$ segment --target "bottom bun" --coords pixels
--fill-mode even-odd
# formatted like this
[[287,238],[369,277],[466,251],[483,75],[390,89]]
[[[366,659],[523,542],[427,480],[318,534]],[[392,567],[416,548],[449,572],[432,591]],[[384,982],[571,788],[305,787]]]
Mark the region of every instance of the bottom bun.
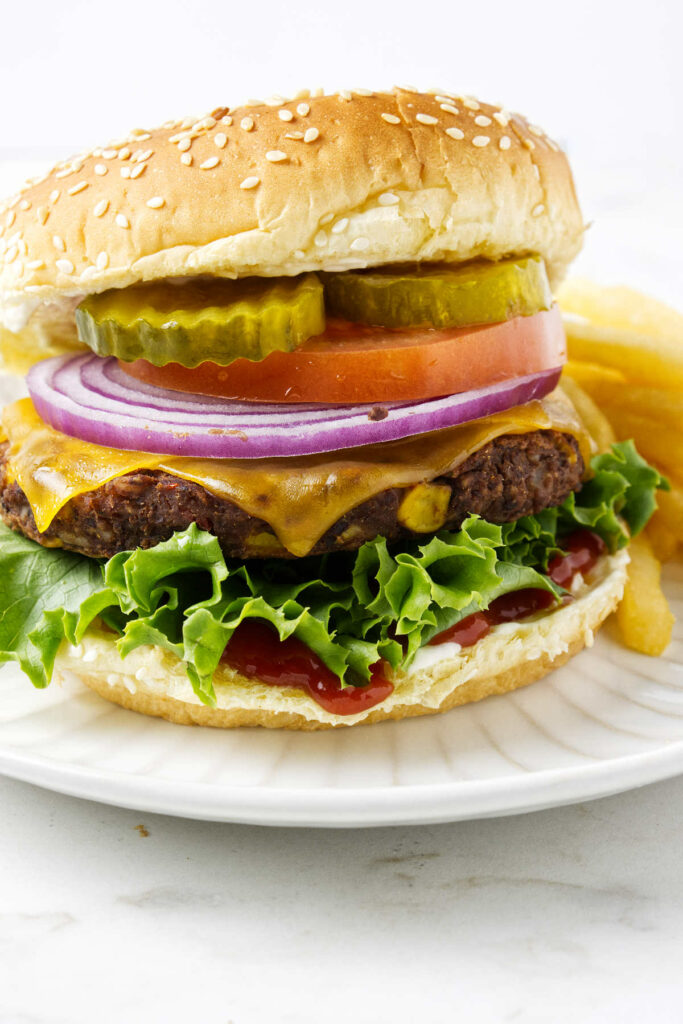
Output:
[[624,551],[601,560],[587,580],[574,589],[575,601],[555,610],[520,622],[495,626],[487,636],[468,649],[452,643],[422,648],[409,671],[396,671],[392,677],[394,692],[380,704],[356,715],[340,716],[329,713],[300,690],[270,685],[246,678],[226,665],[221,665],[214,676],[216,707],[206,707],[195,695],[181,661],[159,647],[140,647],[121,660],[110,634],[91,630],[78,647],[63,647],[57,660],[55,677],[59,681],[73,676],[108,700],[132,710],[182,724],[194,724],[225,728],[245,726],[307,730],[364,724],[440,712],[496,694],[508,692],[538,680],[593,642],[595,632],[617,605],[623,592],[629,555]]

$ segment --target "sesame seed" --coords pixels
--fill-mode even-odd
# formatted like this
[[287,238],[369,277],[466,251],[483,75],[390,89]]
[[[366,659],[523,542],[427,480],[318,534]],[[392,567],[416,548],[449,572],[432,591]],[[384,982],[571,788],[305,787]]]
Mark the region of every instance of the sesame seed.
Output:
[[116,215],[115,221],[118,226],[126,229],[130,228],[130,223],[127,217],[120,213]]
[[472,138],[472,144],[478,148],[482,148],[488,145],[491,139],[487,136],[480,135]]
[[37,259],[30,261],[26,264],[28,270],[37,270],[45,268],[45,261]]
[[543,214],[545,210],[544,204],[538,204],[532,209],[531,213],[532,217],[537,217]]
[[554,141],[549,138],[545,138],[547,139],[545,140],[547,144],[553,151],[558,152],[560,147]]
[[178,146],[178,151],[183,152],[189,150],[191,147],[192,143],[190,138],[184,137],[179,141]]
[[293,113],[289,110],[283,108],[278,111],[278,115],[281,120],[287,122],[291,121],[294,117]]
[[534,135],[538,137],[541,137],[545,135],[544,130],[537,125],[529,124],[528,127],[529,131]]
[[450,113],[457,116],[460,112],[458,108],[449,103],[441,103],[440,108],[442,110],[445,112]]
[[182,153],[180,159],[181,163],[187,166],[191,165],[193,161],[193,156],[189,153]]
[[474,123],[481,127],[487,127],[491,125],[492,121],[488,116],[484,115],[479,115],[474,118]]
[[508,150],[511,145],[511,140],[509,136],[503,134],[499,141],[499,148],[502,150]]
[[124,147],[119,150],[118,155],[118,159],[124,161],[129,159],[131,155],[131,151],[128,147]]
[[347,102],[352,100],[352,93],[347,90],[341,90],[338,94],[339,98]]
[[270,162],[281,162],[287,160],[287,154],[282,151],[278,150],[270,150],[265,153],[266,159]]
[[349,224],[349,218],[342,218],[335,223],[331,229],[332,233],[338,234],[343,232]]
[[115,159],[117,155],[117,151],[114,149],[103,149],[101,154],[104,159],[108,160]]
[[313,126],[305,131],[303,139],[305,143],[310,143],[318,139],[320,133],[318,129]]
[[400,85],[396,87],[399,91],[414,93],[418,92],[415,86],[411,85]]
[[132,179],[137,179],[145,170],[148,164],[144,163],[139,163],[131,170],[130,177]]
[[227,136],[223,133],[217,133],[214,137],[214,144],[220,149],[226,148],[227,140]]
[[134,137],[139,141],[145,141],[151,138],[151,134],[147,131],[143,129],[135,129],[130,133]]
[[53,246],[57,249],[62,252],[66,252],[66,246],[64,241],[62,237],[58,235],[53,235],[52,240]]
[[13,225],[16,218],[16,215],[14,211],[10,211],[7,215],[5,223],[7,228],[11,227]]
[[274,95],[265,99],[265,105],[272,107],[278,106],[284,102],[285,102],[285,98],[279,95]]
[[120,168],[120,173],[122,178],[129,179],[131,176],[131,166],[126,165]]
[[165,202],[164,198],[160,196],[152,197],[145,202],[147,206],[152,209],[159,209],[164,206]]
[[456,127],[451,127],[446,129],[446,134],[450,137],[457,140],[462,140],[464,137],[464,132],[460,129]]
[[109,255],[103,251],[99,253],[99,254],[96,260],[96,266],[99,271],[104,270],[108,266],[109,260]]
[[255,188],[260,182],[259,178],[255,176],[251,176],[244,179],[240,184],[240,188],[246,190]]
[[12,246],[7,249],[5,256],[5,263],[7,264],[12,263],[18,254],[18,250],[16,246]]
[[395,125],[400,123],[400,118],[395,115],[388,113],[383,112],[380,116],[386,122],[390,124]]
[[386,192],[379,195],[378,200],[379,205],[384,206],[389,206],[398,204],[399,200],[398,196],[391,192]]
[[470,97],[465,97],[462,101],[464,106],[471,110],[480,110],[480,105],[474,98]]
[[358,237],[352,241],[350,245],[350,249],[356,251],[363,251],[367,249],[370,244],[368,239],[364,237]]
[[152,155],[154,151],[150,149],[142,151],[139,151],[134,155],[133,160],[139,163],[149,160]]
[[296,111],[299,116],[304,117],[308,116],[310,112],[310,106],[306,103],[301,103],[297,105]]
[[366,89],[362,88],[358,88],[354,90],[356,94],[362,97],[371,97],[374,95],[373,91]]
[[328,238],[327,234],[323,229],[317,232],[314,238],[314,244],[319,247],[327,245]]
[[527,149],[531,150],[535,150],[535,143],[529,138],[523,138],[522,143]]
[[416,113],[416,120],[420,123],[426,125],[433,125],[438,123],[438,118],[434,117],[434,116],[422,113]]
[[254,126],[254,120],[250,117],[244,117],[240,122],[240,127],[245,131],[249,131],[253,130]]
[[213,156],[204,161],[199,165],[200,169],[209,170],[214,168],[220,163],[219,157]]
[[19,203],[19,210],[26,211],[30,209],[31,205],[30,201],[26,199],[22,199]]
[[79,193],[88,187],[89,183],[85,181],[82,181],[68,189],[68,195],[75,195]]
[[55,176],[57,179],[61,179],[71,174],[72,172],[71,168],[63,168],[57,172]]
[[449,96],[445,94],[435,94],[435,100],[441,104],[451,104],[453,97]]
[[300,140],[304,140],[304,133],[299,131],[285,133],[284,139]]
[[325,225],[331,222],[334,217],[334,213],[328,213],[320,218],[320,224]]
[[97,175],[102,176],[106,175],[109,169],[103,164],[99,163],[95,165],[94,170]]
[[93,210],[94,217],[102,217],[106,212],[109,206],[109,201],[106,199],[101,199],[95,206]]
[[493,113],[493,119],[502,127],[507,127],[510,120],[510,116],[504,111],[498,111]]
[[88,266],[82,271],[81,276],[81,280],[88,280],[96,275],[96,268],[92,266]]
[[232,126],[233,122],[233,118],[229,115],[228,115],[221,117],[221,123],[227,126]]
[[49,197],[49,201],[54,204],[58,199],[60,195],[60,190],[56,189],[51,192]]
[[56,264],[57,268],[63,273],[69,275],[73,274],[75,269],[73,264],[70,260],[66,259],[57,259]]
[[45,224],[49,216],[49,210],[43,206],[38,208],[36,212],[37,218],[41,225]]
[[540,180],[540,172],[539,168],[537,164],[533,163],[532,166],[536,177]]

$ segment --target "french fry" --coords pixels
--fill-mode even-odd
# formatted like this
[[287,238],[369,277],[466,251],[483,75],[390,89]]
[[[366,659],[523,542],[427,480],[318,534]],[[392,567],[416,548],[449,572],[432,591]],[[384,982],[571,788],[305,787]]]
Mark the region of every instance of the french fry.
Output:
[[674,480],[670,480],[671,491],[657,491],[657,499],[658,509],[654,516],[657,526],[661,525],[677,537],[679,543],[683,544],[683,487]]
[[666,425],[673,432],[683,434],[683,392],[667,391],[630,385],[623,385],[605,382],[590,392],[593,398],[609,410],[613,407],[628,414],[643,416]]
[[673,559],[676,555],[679,544],[679,539],[661,520],[657,511],[647,525],[646,532],[652,548],[653,553],[660,563],[668,562]]
[[616,436],[608,420],[593,400],[573,378],[562,376],[562,388],[570,399],[589,433],[592,437],[596,444],[598,452],[607,451],[616,440]]
[[633,439],[638,449],[648,460],[664,467],[666,474],[673,473],[674,477],[683,470],[683,433],[677,434],[651,418],[627,412],[614,406],[609,406],[608,413],[610,420],[619,440]]
[[563,379],[568,375],[580,385],[585,391],[592,394],[606,386],[624,384],[626,380],[625,376],[617,369],[596,363],[577,360],[569,360],[563,369]]
[[661,567],[645,534],[640,534],[630,542],[629,551],[631,558],[624,595],[617,611],[617,620],[624,643],[631,649],[653,656],[662,654],[670,642],[674,618],[660,585]]
[[605,287],[583,279],[574,278],[569,280],[559,289],[558,300],[563,311],[585,318],[596,325],[647,336],[660,340],[670,340],[683,347],[683,314],[663,303],[639,291],[622,286]]
[[677,390],[683,390],[683,342],[622,331],[571,318],[565,317],[569,357],[571,361],[591,362],[619,369],[628,380],[649,387]]

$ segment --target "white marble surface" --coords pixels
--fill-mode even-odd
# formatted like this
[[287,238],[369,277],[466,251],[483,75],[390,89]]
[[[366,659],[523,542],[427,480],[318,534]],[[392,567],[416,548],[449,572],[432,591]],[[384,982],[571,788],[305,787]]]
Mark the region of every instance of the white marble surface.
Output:
[[127,1021],[233,1024],[347,1022],[509,1022],[575,1024],[681,1021],[683,937],[683,870],[681,864],[682,778],[603,801],[513,818],[422,828],[315,832],[207,824],[124,811],[50,794],[16,782],[0,781],[0,1023],[7,1024],[116,1024]]
[[[681,1021],[683,996],[683,778],[602,801],[520,817],[425,828],[311,832],[199,823],[130,812],[55,795],[20,783],[0,779],[0,1024],[102,1024],[201,1021],[205,1024],[305,1024],[309,1022],[499,1022],[589,1024]],[[652,168],[621,162],[580,174],[586,214],[596,220],[581,267],[604,280],[627,280],[680,304],[682,207],[673,163]],[[30,166],[8,161],[0,169],[0,191],[7,192]]]

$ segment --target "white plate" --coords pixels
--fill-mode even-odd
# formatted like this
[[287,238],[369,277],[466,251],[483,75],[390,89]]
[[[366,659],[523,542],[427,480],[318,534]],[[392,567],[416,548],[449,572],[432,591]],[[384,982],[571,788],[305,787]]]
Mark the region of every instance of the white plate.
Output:
[[12,664],[0,671],[0,772],[58,791],[140,810],[205,819],[273,825],[358,826],[439,822],[523,812],[608,795],[683,772],[683,564],[666,569],[666,588],[678,617],[674,640],[663,658],[653,659],[625,650],[608,623],[593,647],[544,680],[520,691],[433,717],[359,728],[308,734],[251,729],[227,731],[177,726],[118,708],[77,684],[36,692]]

